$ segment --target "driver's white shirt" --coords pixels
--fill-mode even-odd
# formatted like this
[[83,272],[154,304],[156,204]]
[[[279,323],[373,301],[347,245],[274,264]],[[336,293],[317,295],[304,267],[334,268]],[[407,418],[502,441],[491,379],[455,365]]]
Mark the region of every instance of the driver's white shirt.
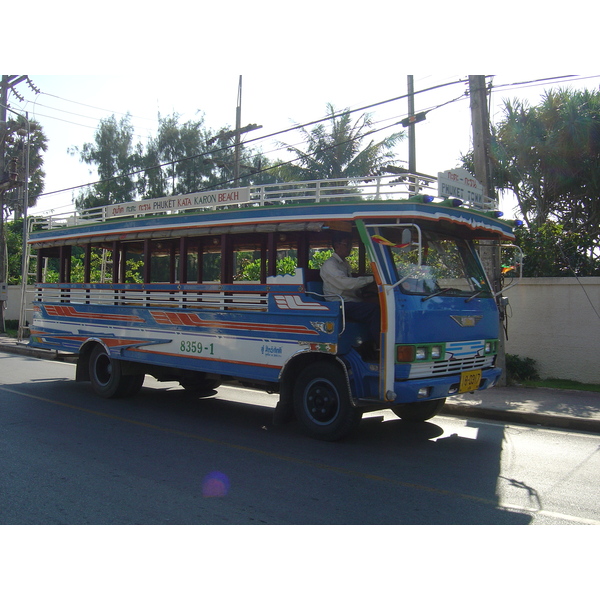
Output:
[[356,294],[357,290],[365,286],[375,279],[371,276],[364,276],[353,278],[351,275],[351,266],[346,260],[341,258],[334,252],[331,257],[324,262],[320,270],[320,274],[323,281],[323,292],[327,300],[338,300],[340,295],[345,301],[356,302],[362,302],[361,298]]

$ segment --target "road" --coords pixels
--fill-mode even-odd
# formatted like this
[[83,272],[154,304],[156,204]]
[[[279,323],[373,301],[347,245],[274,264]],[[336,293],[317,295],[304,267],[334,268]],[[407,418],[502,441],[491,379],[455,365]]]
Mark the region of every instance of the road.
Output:
[[388,411],[365,416],[359,430],[341,443],[327,443],[305,438],[294,424],[277,427],[271,425],[275,396],[223,386],[215,398],[197,400],[175,384],[159,383],[147,376],[142,392],[133,399],[104,400],[93,395],[89,384],[74,382],[74,365],[0,353],[0,524],[599,524],[598,484],[600,436],[590,434],[440,416],[422,425],[408,426]]

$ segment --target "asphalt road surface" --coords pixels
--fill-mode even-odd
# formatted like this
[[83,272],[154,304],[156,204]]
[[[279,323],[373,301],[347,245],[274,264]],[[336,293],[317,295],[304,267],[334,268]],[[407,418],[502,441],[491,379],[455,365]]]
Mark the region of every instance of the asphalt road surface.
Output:
[[74,365],[0,353],[0,524],[546,524],[599,524],[600,437],[596,435],[515,425],[499,422],[441,417],[417,426],[405,424],[388,410],[365,416],[357,432],[341,442],[327,443],[305,438],[294,423],[275,428],[271,423],[276,397],[222,385],[215,398],[197,399],[175,384],[159,383],[147,375],[143,390],[132,399],[105,400],[93,395],[90,384],[74,382]]

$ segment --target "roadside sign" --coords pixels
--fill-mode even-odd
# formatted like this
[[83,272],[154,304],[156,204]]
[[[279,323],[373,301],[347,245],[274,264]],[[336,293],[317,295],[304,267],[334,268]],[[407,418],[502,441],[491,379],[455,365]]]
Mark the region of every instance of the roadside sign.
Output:
[[483,205],[485,198],[482,184],[463,168],[457,168],[438,173],[438,196],[446,198],[451,197],[460,199],[473,205]]

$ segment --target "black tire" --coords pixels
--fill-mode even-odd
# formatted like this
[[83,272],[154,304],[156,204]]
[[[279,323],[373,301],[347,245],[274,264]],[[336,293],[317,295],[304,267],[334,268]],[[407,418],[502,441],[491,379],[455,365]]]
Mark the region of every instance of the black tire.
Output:
[[293,395],[294,409],[296,417],[308,435],[314,438],[326,441],[333,441],[338,440],[347,435],[358,425],[362,416],[362,412],[351,404],[350,395],[346,378],[341,368],[332,363],[324,362],[318,362],[307,366],[300,374],[295,383]]
[[90,379],[94,392],[98,395],[104,398],[114,398],[135,395],[141,389],[144,379],[144,374],[140,373],[125,375],[123,373],[121,361],[112,359],[107,352],[102,346],[98,345],[94,349],[90,355],[89,368]]
[[413,403],[401,404],[391,407],[392,411],[403,420],[409,422],[423,422],[432,418],[437,415],[444,405],[446,399],[444,398],[433,400]]

